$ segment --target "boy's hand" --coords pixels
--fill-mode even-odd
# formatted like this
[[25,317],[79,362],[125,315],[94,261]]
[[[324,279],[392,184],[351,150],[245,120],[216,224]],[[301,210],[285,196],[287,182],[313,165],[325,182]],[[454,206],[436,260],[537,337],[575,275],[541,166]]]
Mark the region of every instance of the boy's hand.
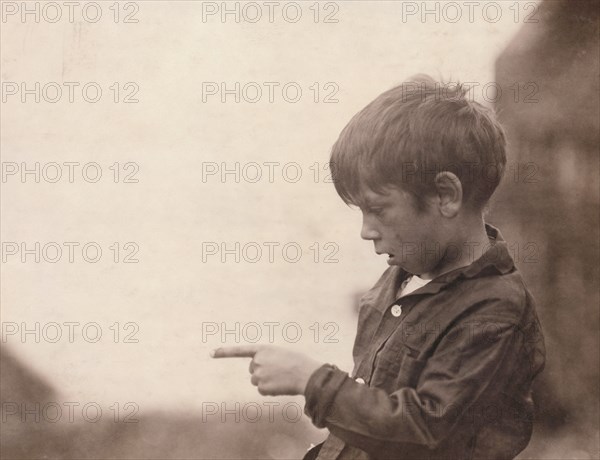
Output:
[[213,358],[245,357],[252,358],[249,368],[251,375],[251,383],[258,388],[259,393],[263,395],[292,395],[303,394],[309,379],[313,372],[323,364],[305,355],[274,346],[258,345],[236,346],[219,348],[210,352]]

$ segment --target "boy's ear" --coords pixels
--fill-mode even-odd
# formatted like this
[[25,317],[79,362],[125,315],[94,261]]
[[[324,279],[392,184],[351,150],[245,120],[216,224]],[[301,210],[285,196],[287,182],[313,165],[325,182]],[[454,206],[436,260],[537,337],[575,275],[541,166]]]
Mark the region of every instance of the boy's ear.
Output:
[[439,211],[445,217],[452,218],[456,216],[462,207],[463,192],[462,185],[459,178],[451,172],[447,171],[444,171],[437,174],[434,180],[437,194],[436,199]]

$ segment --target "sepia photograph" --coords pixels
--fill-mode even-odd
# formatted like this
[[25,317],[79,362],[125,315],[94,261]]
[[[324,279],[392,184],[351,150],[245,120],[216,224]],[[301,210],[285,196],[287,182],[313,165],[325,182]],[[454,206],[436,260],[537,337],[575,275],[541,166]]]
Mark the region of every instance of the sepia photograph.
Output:
[[600,460],[600,2],[596,0],[312,0],[278,1],[122,0],[72,1],[0,0],[0,460]]

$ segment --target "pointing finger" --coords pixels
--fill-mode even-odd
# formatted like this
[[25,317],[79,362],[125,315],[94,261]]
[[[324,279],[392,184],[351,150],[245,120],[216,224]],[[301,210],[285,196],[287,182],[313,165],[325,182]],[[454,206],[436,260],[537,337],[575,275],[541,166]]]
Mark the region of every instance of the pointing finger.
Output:
[[260,347],[255,345],[250,345],[246,346],[239,346],[223,347],[215,349],[210,352],[210,356],[214,358],[230,358],[232,357],[253,358],[255,354],[259,351]]

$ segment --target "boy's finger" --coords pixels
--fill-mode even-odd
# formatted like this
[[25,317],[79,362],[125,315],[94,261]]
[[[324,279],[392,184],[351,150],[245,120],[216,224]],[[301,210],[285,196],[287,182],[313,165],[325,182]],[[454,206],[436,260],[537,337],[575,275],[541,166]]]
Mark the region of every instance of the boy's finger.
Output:
[[214,358],[246,357],[252,358],[259,351],[259,347],[255,345],[249,345],[247,346],[240,346],[222,347],[211,351],[210,356]]

